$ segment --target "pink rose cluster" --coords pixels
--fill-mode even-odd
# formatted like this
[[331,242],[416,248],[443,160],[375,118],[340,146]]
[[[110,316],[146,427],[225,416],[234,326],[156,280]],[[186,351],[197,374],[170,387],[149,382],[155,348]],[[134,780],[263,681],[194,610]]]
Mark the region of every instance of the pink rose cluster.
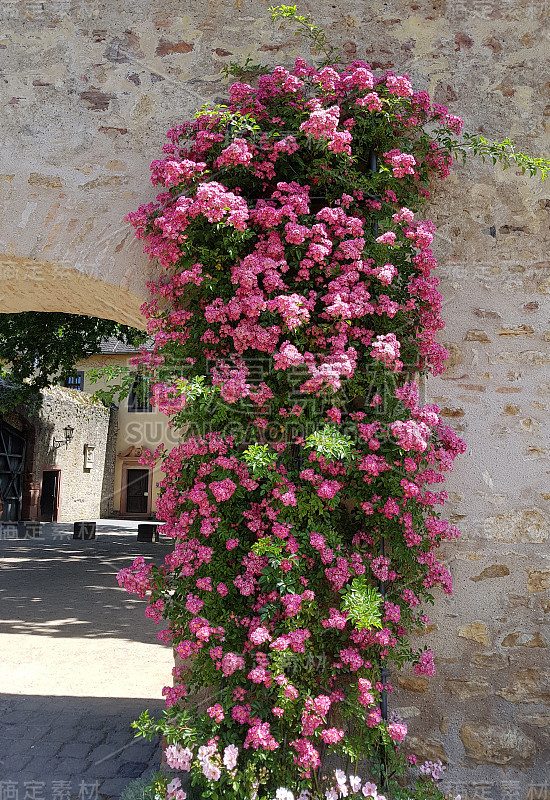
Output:
[[[433,245],[435,225],[414,218],[429,178],[449,171],[449,154],[439,142],[460,130],[462,121],[412,87],[409,77],[388,71],[377,77],[365,62],[315,68],[298,58],[293,71],[279,66],[259,76],[256,87],[239,82],[230,87],[228,109],[205,111],[169,131],[164,158],[152,164],[152,180],[162,193],[128,217],[149,256],[159,260],[163,271],[143,308],[154,350],[135,359],[142,369],[152,371],[156,406],[170,417],[180,440],[170,452],[156,451],[164,472],[156,512],[175,544],[162,565],[147,565],[142,557],[118,574],[119,584],[148,600],[147,616],[167,626],[158,636],[178,652],[173,685],[162,690],[168,707],[185,712],[191,736],[165,749],[171,768],[191,771],[201,787],[223,795],[233,783],[244,783],[247,765],[260,757],[268,775],[265,791],[280,800],[310,800],[305,790],[296,797],[294,789],[322,765],[321,753],[344,754],[352,747],[339,721],[344,701],[372,753],[389,736],[397,753],[408,731],[399,719],[383,720],[379,700],[393,688],[379,674],[412,629],[427,623],[420,607],[436,585],[451,592],[451,575],[436,556],[437,547],[458,533],[437,511],[447,500],[441,485],[465,444],[443,423],[437,406],[420,404],[415,373],[441,373],[447,353],[436,339],[443,326]],[[356,794],[383,800],[376,785],[337,769],[322,789],[329,800]],[[362,627],[352,606],[356,585],[380,586],[381,627]],[[373,164],[366,130],[386,125],[390,149],[379,154],[377,170],[365,174],[365,164]],[[434,674],[433,652],[410,654],[417,676]],[[195,693],[211,685],[216,675],[221,690],[214,700],[200,705]],[[168,800],[185,800],[176,778],[168,785]],[[445,132],[425,145],[434,124]],[[283,765],[290,789],[276,784]],[[250,120],[252,126],[228,124],[229,119]]]
[[384,159],[391,167],[393,175],[398,178],[402,178],[408,175],[415,175],[414,167],[417,165],[415,158],[412,154],[402,153],[396,148],[395,148],[383,154]]

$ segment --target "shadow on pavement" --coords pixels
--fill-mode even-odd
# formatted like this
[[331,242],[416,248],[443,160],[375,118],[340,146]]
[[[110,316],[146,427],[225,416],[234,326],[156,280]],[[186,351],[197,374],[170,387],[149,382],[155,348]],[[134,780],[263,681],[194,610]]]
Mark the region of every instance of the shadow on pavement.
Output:
[[0,785],[5,792],[7,784],[14,784],[11,794],[2,794],[3,797],[18,797],[29,797],[29,787],[24,784],[44,784],[32,796],[50,800],[54,796],[69,800],[74,797],[84,799],[117,798],[132,779],[158,769],[160,762],[160,748],[158,739],[149,743],[142,738],[135,739],[131,723],[148,707],[152,716],[159,715],[164,705],[163,701],[142,699],[75,697],[52,697],[0,694],[0,715],[2,722],[0,737]]
[[116,575],[122,568],[129,567],[137,556],[142,555],[149,561],[160,564],[173,547],[172,540],[155,544],[137,543],[134,535],[116,533],[107,537],[100,536],[92,541],[69,540],[53,541],[45,538],[30,540],[0,540],[0,603],[2,611],[0,634],[31,634],[40,636],[93,638],[114,637],[151,644],[157,641],[156,635],[163,625],[158,626],[144,617],[146,602],[118,587]]

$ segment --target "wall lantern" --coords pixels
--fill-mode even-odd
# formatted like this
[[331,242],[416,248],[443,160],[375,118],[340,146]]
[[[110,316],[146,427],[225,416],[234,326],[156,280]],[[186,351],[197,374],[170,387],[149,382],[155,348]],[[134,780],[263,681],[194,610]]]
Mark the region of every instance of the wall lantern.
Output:
[[53,439],[53,446],[55,450],[64,445],[66,449],[73,439],[74,433],[74,428],[68,424],[64,429],[64,439],[59,440]]

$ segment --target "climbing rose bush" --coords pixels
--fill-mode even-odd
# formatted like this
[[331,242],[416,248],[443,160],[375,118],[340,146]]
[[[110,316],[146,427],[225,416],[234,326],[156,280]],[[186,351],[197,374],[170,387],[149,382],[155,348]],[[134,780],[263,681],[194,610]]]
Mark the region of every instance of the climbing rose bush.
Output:
[[[228,105],[202,108],[194,119],[169,130],[163,158],[151,164],[152,183],[161,189],[155,200],[127,216],[147,251],[164,269],[143,309],[155,347],[136,360],[154,373],[154,401],[181,434],[182,442],[169,452],[158,449],[149,460],[162,459],[164,476],[157,512],[175,546],[160,568],[139,559],[119,574],[120,584],[148,600],[147,616],[167,626],[158,636],[178,653],[173,684],[164,688],[167,711],[160,722],[141,719],[140,731],[167,735],[167,763],[182,773],[162,789],[167,798],[201,797],[281,800],[412,795],[394,780],[405,767],[406,724],[386,713],[386,697],[394,689],[387,675],[409,662],[417,675],[434,675],[433,652],[410,647],[408,634],[430,622],[422,609],[437,587],[450,594],[451,575],[437,556],[438,546],[459,534],[439,513],[447,497],[440,484],[466,446],[440,418],[438,406],[420,403],[418,378],[442,372],[447,352],[435,339],[443,326],[432,245],[435,225],[417,216],[434,182],[449,175],[452,148],[463,122],[393,71],[376,76],[365,62],[316,69],[298,58],[292,71],[279,66],[259,77],[255,87],[238,81],[230,87]],[[437,794],[432,769],[418,774],[417,797]]]

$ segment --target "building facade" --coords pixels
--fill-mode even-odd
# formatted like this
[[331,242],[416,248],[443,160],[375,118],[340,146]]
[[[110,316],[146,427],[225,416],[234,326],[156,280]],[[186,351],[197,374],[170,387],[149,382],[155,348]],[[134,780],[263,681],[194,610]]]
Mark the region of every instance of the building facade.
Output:
[[[115,400],[116,409],[111,409],[117,420],[116,433],[112,433],[112,468],[113,478],[112,497],[103,499],[105,515],[133,519],[154,519],[162,472],[159,465],[152,468],[141,463],[140,458],[145,450],[153,451],[162,443],[169,449],[178,442],[169,426],[167,417],[151,406],[148,387],[137,374],[133,389],[128,396]],[[99,390],[107,388],[109,382],[106,377],[92,383],[90,370],[112,367],[130,367],[130,362],[137,350],[114,339],[110,339],[101,343],[101,352],[77,364],[76,368],[81,376],[81,387],[84,395],[90,395]]]
[[42,404],[38,413],[30,414],[23,408],[0,415],[0,496],[2,500],[1,522],[25,520],[48,522],[68,522],[118,517],[139,520],[154,519],[162,474],[159,466],[152,468],[140,462],[145,450],[154,450],[162,443],[171,448],[176,442],[166,417],[151,406],[148,386],[138,374],[129,396],[120,398],[109,408],[101,401],[94,398],[94,393],[107,387],[110,381],[105,377],[93,383],[89,371],[106,367],[128,367],[137,350],[114,339],[101,343],[101,352],[77,364],[75,375],[67,380],[65,386],[52,386],[42,392]]
[[29,416],[22,410],[2,414],[0,420],[0,491],[2,498],[2,522],[14,522],[20,520],[32,520],[46,522],[67,522],[96,519],[109,512],[109,498],[112,493],[113,476],[112,459],[109,442],[116,428],[116,420],[110,411],[90,397],[73,389],[56,386],[42,392],[43,403],[39,412]]

